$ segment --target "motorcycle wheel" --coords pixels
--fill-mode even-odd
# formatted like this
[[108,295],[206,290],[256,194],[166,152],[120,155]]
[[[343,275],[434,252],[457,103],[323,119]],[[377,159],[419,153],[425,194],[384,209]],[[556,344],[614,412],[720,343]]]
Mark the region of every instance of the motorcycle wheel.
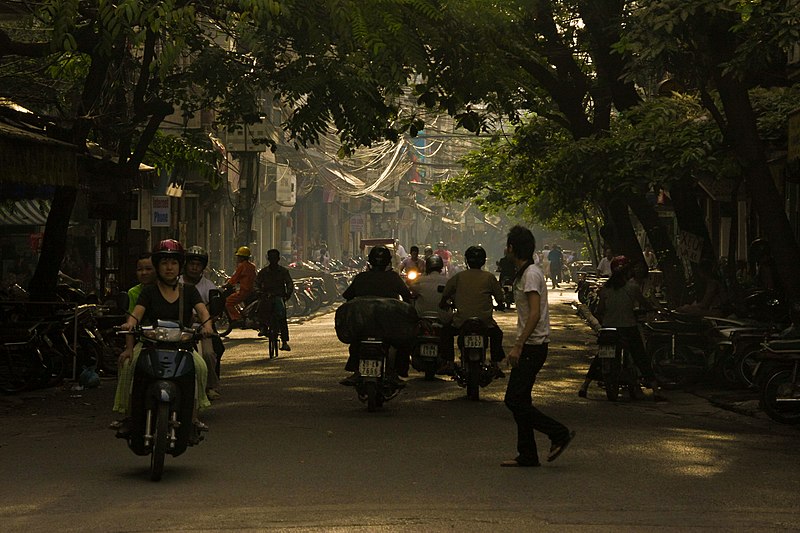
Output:
[[765,386],[762,390],[762,407],[769,417],[778,422],[792,425],[800,423],[800,395],[797,384],[792,382],[792,370],[784,368],[772,373],[766,380]]
[[480,386],[479,386],[481,371],[481,366],[479,361],[470,361],[468,364],[467,387],[467,399],[478,402],[480,394]]
[[367,398],[367,408],[369,412],[374,412],[380,407],[378,397],[377,383],[373,382],[367,382],[365,386]]
[[606,395],[608,400],[614,402],[618,400],[620,389],[620,362],[618,356],[612,359],[604,359],[601,364]]
[[169,418],[169,405],[166,403],[159,403],[155,422],[156,428],[153,449],[151,455],[151,460],[150,479],[153,481],[159,481],[162,476],[166,451],[167,450]]
[[215,318],[213,324],[215,329],[220,337],[224,337],[228,335],[232,330],[232,325],[230,317],[228,314],[227,310],[222,313],[222,314]]
[[674,354],[672,354],[671,344],[663,344],[656,347],[651,351],[653,367],[656,377],[660,380],[679,386],[685,385],[697,380],[704,372],[703,362],[699,360],[695,353],[689,348],[685,346],[677,345]]

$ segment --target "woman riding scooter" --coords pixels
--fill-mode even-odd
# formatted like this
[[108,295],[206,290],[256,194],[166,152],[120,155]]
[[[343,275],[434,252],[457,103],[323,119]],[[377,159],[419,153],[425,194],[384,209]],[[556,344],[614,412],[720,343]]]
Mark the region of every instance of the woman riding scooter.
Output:
[[[160,242],[154,251],[151,258],[157,277],[156,283],[143,287],[132,313],[121,329],[131,331],[141,322],[150,324],[160,319],[177,321],[183,316],[182,327],[192,327],[192,310],[196,313],[202,326],[204,336],[213,335],[213,328],[208,311],[195,285],[181,285],[178,281],[185,259],[184,249],[180,242],[169,238]],[[206,395],[207,367],[202,357],[196,350],[192,353],[197,379],[194,422],[198,429],[204,430],[208,428],[197,419],[196,412],[211,405]],[[132,375],[142,347],[138,342],[128,363],[127,358],[120,357],[120,373],[119,384],[132,384]],[[126,390],[118,390],[117,397],[127,400],[121,411],[129,416],[130,388]],[[130,421],[126,418],[118,428],[118,436],[123,436],[131,429],[126,425]],[[131,375],[126,380],[121,374],[126,372]],[[183,312],[179,309],[181,301],[184,307]]]

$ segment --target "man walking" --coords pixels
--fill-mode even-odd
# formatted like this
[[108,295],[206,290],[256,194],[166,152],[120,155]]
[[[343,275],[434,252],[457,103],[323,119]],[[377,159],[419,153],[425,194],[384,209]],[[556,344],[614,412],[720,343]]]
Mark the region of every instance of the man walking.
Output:
[[512,368],[505,396],[505,403],[513,415],[517,425],[517,444],[518,456],[514,459],[501,462],[502,467],[533,467],[540,466],[534,434],[534,429],[544,433],[550,438],[551,445],[547,460],[552,462],[565,450],[576,434],[559,422],[545,415],[534,406],[532,400],[532,388],[538,373],[544,364],[547,356],[550,330],[546,280],[540,267],[534,264],[535,238],[529,229],[517,225],[508,232],[506,253],[514,260],[519,272],[514,281],[514,296],[517,307],[517,340],[508,356],[508,363]]

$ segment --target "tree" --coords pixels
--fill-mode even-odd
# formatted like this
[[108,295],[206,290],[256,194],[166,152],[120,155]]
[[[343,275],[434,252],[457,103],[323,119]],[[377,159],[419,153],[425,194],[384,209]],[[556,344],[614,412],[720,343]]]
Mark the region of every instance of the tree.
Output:
[[[438,31],[427,34],[435,58],[418,88],[421,103],[442,107],[458,117],[460,125],[475,131],[492,131],[491,118],[500,114],[514,121],[528,113],[554,122],[576,139],[607,135],[611,122],[612,110],[624,111],[639,103],[641,98],[635,85],[622,77],[628,55],[615,51],[614,44],[619,40],[627,12],[627,3],[619,0],[568,2],[506,2],[501,5],[482,2],[463,2],[451,6],[444,21],[436,25]],[[646,187],[607,192],[608,196],[594,204],[607,224],[603,236],[616,251],[643,262],[642,253],[632,228],[628,208],[635,206],[639,216],[649,221],[658,221],[656,213],[645,200]],[[662,224],[644,223],[649,238],[658,248],[667,283],[674,295],[684,286],[683,271],[670,238]]]
[[[426,59],[421,39],[409,30],[415,17],[439,18],[435,2],[390,0],[371,7],[355,1],[295,0],[233,0],[228,2],[123,0],[119,1],[47,0],[40,2],[21,0],[17,3],[22,17],[16,24],[0,28],[0,95],[13,99],[48,117],[55,135],[80,147],[93,140],[116,153],[117,176],[129,180],[135,175],[164,118],[177,109],[188,115],[203,109],[214,109],[221,126],[232,126],[259,114],[261,96],[269,93],[293,106],[294,111],[284,125],[290,138],[299,144],[312,143],[332,126],[344,144],[343,153],[383,137],[395,138],[406,125],[397,119],[398,107],[394,101],[412,70],[407,65]],[[66,230],[76,196],[75,188],[58,188],[48,220],[40,258],[32,284],[34,298],[49,299],[54,295],[58,268],[64,253]],[[118,185],[122,191],[130,185],[124,181]]]
[[[778,272],[790,299],[800,299],[800,281],[795,273],[800,258],[800,247],[788,221],[781,198],[767,164],[767,147],[758,130],[759,117],[753,106],[751,91],[756,86],[786,85],[786,49],[800,40],[797,2],[790,0],[667,0],[658,2],[644,3],[634,11],[632,21],[619,48],[637,56],[635,67],[670,73],[687,89],[698,91],[739,163],[741,167],[747,193],[757,213],[762,235],[767,236],[778,264]],[[712,96],[713,92],[719,94],[719,106]]]

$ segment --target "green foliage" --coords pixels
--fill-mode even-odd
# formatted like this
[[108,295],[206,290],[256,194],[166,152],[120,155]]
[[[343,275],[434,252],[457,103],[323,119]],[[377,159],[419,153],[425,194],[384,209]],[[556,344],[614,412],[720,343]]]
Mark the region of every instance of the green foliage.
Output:
[[158,132],[149,145],[148,152],[145,158],[144,162],[155,167],[158,172],[168,175],[173,183],[181,183],[188,178],[197,176],[209,182],[210,186],[214,189],[218,188],[222,183],[222,177],[218,169],[222,161],[222,155],[213,148],[208,137],[188,133],[179,137],[168,135]]

